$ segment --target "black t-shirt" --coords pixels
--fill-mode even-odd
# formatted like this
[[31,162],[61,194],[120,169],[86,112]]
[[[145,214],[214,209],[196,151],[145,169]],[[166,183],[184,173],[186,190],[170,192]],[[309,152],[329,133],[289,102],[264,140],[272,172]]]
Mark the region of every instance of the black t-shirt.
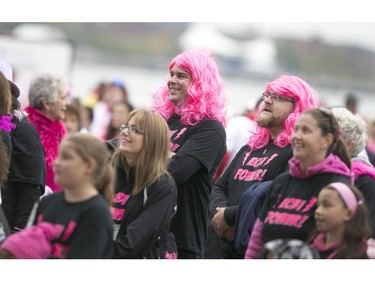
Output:
[[9,181],[14,182],[24,182],[39,186],[41,190],[43,194],[46,181],[46,169],[44,148],[42,146],[39,134],[35,127],[30,122],[25,119],[20,120],[16,117],[13,117],[12,122],[17,126],[10,133],[13,148],[10,168]]
[[283,238],[291,238],[309,242],[316,229],[314,215],[316,207],[317,197],[322,188],[332,182],[342,182],[350,185],[350,181],[347,176],[331,173],[319,173],[305,179],[300,179],[290,176],[289,171],[276,177],[267,195],[259,217],[263,223],[261,234],[264,244],[272,240]]
[[369,214],[369,222],[371,229],[371,237],[375,239],[375,182],[371,176],[363,174],[364,175],[359,175],[355,181],[355,185],[362,193],[365,200],[366,207],[368,208]]
[[128,177],[123,169],[117,168],[118,176],[115,195],[113,199],[113,219],[115,232],[114,233],[114,258],[119,258],[138,259],[142,258],[153,259],[164,259],[166,255],[168,236],[171,220],[176,208],[177,200],[177,192],[175,183],[171,176],[164,174],[152,185],[135,196],[131,195],[133,187],[133,169]]
[[174,115],[168,121],[171,138],[171,151],[177,153],[171,159],[169,166],[172,175],[177,183],[178,191],[177,212],[172,221],[171,230],[175,236],[178,249],[182,249],[190,251],[202,257],[207,237],[208,229],[209,211],[208,204],[213,182],[213,177],[216,171],[224,157],[226,152],[226,136],[225,129],[219,121],[210,119],[203,119],[195,125],[191,126],[182,124],[178,115]]
[[113,227],[112,220],[108,205],[105,200],[101,195],[97,195],[85,201],[74,203],[67,202],[64,198],[64,191],[59,191],[45,197],[41,200],[37,209],[36,216],[34,220],[34,226],[40,221],[44,221],[64,226],[73,231],[67,231],[66,233],[68,236],[55,242],[53,246],[53,256],[50,258],[91,259],[107,259],[112,257],[112,245]]
[[274,145],[271,139],[266,146],[250,153],[250,148],[247,144],[242,147],[230,164],[222,176],[219,178],[214,187],[210,199],[210,214],[212,218],[216,212],[216,207],[227,207],[225,211],[225,219],[228,225],[234,225],[239,204],[241,197],[248,187],[257,182],[263,182],[273,180],[274,178],[288,169],[288,162],[292,155],[292,150],[290,144],[283,148]]

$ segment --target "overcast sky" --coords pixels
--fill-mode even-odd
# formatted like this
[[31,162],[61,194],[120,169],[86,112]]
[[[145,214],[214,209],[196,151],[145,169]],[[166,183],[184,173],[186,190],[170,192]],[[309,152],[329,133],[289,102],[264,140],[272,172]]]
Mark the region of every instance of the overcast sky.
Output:
[[222,27],[233,31],[237,30],[241,31],[241,29],[250,28],[262,34],[273,36],[285,36],[295,38],[299,38],[308,39],[312,37],[320,37],[324,41],[328,43],[358,46],[368,48],[375,51],[375,23],[344,23],[302,22],[276,23],[259,22],[255,23],[228,23],[222,24]]
[[312,1],[290,0],[260,0],[256,1],[236,0],[225,1],[193,0],[178,2],[174,0],[162,0],[154,1],[146,0],[128,1],[124,2],[124,7],[119,7],[119,0],[106,0],[105,2],[97,0],[85,1],[55,1],[59,4],[58,9],[52,5],[45,5],[49,1],[41,0],[13,0],[4,2],[2,8],[7,12],[2,13],[2,21],[47,22],[164,22],[223,22],[230,26],[234,23],[250,24],[270,35],[281,34],[305,38],[311,36],[318,35],[328,42],[348,44],[356,44],[375,50],[375,29],[373,1],[363,0],[316,0]]

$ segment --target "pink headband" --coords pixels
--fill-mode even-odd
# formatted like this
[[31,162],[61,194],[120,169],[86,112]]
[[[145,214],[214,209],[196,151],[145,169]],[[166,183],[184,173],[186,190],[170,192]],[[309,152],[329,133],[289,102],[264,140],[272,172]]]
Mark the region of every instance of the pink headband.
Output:
[[351,189],[345,184],[340,182],[336,182],[334,183],[330,183],[329,186],[335,189],[339,194],[342,198],[345,203],[348,207],[350,209],[354,212],[356,211],[358,205],[364,203],[360,200],[361,201],[357,201],[357,199],[355,195]]

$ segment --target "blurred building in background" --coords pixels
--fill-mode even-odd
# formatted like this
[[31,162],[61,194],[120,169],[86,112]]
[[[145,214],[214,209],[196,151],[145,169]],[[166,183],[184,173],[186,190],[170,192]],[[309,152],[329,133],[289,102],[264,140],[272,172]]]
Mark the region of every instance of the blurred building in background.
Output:
[[[316,87],[321,88],[326,100],[335,105],[343,105],[346,93],[353,90],[361,100],[371,98],[375,84],[375,39],[372,35],[375,23],[224,23],[154,22],[116,23],[94,22],[25,23],[9,22],[0,24],[0,58],[14,64],[16,82],[20,85],[23,102],[27,92],[28,83],[33,75],[43,72],[53,72],[63,75],[72,85],[73,95],[81,97],[87,95],[102,79],[121,79],[129,86],[130,95],[139,100],[140,105],[150,103],[142,100],[144,96],[150,97],[165,80],[167,73],[166,69],[171,59],[185,48],[204,47],[210,49],[217,59],[227,83],[229,95],[232,101],[236,100],[236,109],[241,110],[240,106],[256,100],[266,81],[272,80],[281,73],[288,73],[300,76]],[[369,103],[360,103],[364,108]]]

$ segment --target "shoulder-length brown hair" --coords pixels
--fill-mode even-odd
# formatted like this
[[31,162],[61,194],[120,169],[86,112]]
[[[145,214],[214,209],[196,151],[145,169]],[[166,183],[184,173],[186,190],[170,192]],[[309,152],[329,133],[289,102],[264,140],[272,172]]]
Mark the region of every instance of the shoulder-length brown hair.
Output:
[[[167,173],[170,150],[170,143],[169,128],[163,117],[157,113],[146,109],[134,109],[129,115],[127,122],[133,118],[137,118],[137,127],[145,133],[143,140],[143,146],[135,166],[135,180],[133,188],[132,195],[135,195],[142,191],[158,180],[161,175]],[[117,146],[112,159],[115,166],[121,164],[128,173],[130,168],[127,162],[125,155],[120,151]]]

